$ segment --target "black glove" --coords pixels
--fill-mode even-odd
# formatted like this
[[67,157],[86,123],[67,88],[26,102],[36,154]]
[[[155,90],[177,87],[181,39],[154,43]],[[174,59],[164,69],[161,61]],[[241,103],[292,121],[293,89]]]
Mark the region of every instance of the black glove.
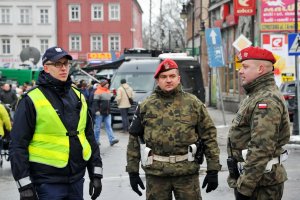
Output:
[[218,171],[207,171],[207,174],[204,179],[202,186],[202,188],[205,188],[207,184],[206,193],[211,192],[211,191],[216,189],[218,186]]
[[94,200],[98,197],[99,197],[100,194],[102,190],[102,187],[101,178],[96,177],[94,178],[90,181],[89,188],[89,195],[90,195],[92,200]]
[[38,197],[34,188],[32,184],[28,185],[22,188],[23,187],[19,188],[20,196],[20,200],[38,200]]
[[239,193],[237,189],[234,190],[234,191],[236,199],[237,200],[251,200],[251,197],[243,195],[244,194]]
[[131,186],[133,191],[137,193],[140,196],[142,196],[142,194],[138,187],[138,185],[144,190],[145,188],[143,183],[139,175],[139,173],[129,173],[130,183]]

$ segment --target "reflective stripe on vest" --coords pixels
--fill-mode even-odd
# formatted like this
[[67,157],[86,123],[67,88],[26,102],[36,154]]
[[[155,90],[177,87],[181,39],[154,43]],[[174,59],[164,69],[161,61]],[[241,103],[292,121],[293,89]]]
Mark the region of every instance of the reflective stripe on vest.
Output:
[[[69,136],[66,135],[67,131],[64,125],[61,121],[58,115],[55,110],[47,99],[44,94],[37,88],[28,93],[28,95],[32,100],[35,107],[36,113],[36,125],[34,134],[32,139],[29,145],[29,159],[31,162],[35,162],[59,168],[63,168],[67,165],[69,158],[69,153],[70,149],[69,144]],[[82,147],[83,159],[86,161],[90,159],[91,153],[91,147],[85,136],[85,131],[87,116],[87,104],[83,95],[80,97],[80,92],[73,88],[72,88],[78,97],[80,98],[82,103],[82,107],[80,113],[80,117],[77,129],[79,133],[77,136],[78,137]]]

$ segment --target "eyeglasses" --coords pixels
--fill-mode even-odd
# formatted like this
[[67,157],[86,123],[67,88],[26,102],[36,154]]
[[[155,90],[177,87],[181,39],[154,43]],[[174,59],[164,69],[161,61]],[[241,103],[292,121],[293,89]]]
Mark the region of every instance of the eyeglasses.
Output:
[[68,67],[70,66],[70,64],[68,60],[66,61],[62,63],[63,62],[49,63],[44,64],[47,65],[52,65],[57,68],[62,68],[63,66]]

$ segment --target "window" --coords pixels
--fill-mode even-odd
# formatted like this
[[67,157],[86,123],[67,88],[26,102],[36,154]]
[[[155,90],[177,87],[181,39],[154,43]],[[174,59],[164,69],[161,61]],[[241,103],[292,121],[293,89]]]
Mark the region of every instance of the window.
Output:
[[120,5],[118,4],[109,4],[109,20],[120,20]]
[[31,23],[30,18],[31,13],[29,8],[20,8],[20,23],[23,24],[29,24]]
[[29,39],[21,39],[21,49],[23,50],[25,48],[29,47]]
[[0,23],[2,24],[6,24],[10,23],[10,9],[8,8],[1,8],[0,11]]
[[91,36],[91,51],[102,51],[102,36],[100,35],[95,35]]
[[69,21],[80,21],[81,16],[80,13],[80,5],[69,5]]
[[40,23],[43,24],[48,24],[49,22],[49,10],[47,9],[40,9]]
[[81,49],[81,36],[79,35],[71,35],[70,38],[70,45],[69,49],[72,51],[80,51]]
[[91,7],[92,12],[91,13],[91,19],[94,20],[103,20],[103,4],[92,4]]
[[3,55],[7,54],[11,54],[11,48],[10,39],[2,39],[2,54],[5,54]]
[[119,35],[110,35],[109,38],[109,50],[120,51],[120,39]]
[[41,53],[44,53],[49,47],[49,43],[48,39],[40,39],[40,47]]

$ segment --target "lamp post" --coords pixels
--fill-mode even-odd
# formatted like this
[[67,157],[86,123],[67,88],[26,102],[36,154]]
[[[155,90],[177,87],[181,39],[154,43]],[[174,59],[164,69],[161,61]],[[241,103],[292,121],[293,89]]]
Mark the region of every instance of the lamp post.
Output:
[[[203,34],[205,30],[205,23],[202,15],[203,9],[208,9],[201,6],[203,5],[198,6],[200,7],[195,8],[194,1],[191,1],[187,3],[183,3],[182,8],[182,12],[181,10],[180,16],[182,19],[186,19],[188,15],[188,10],[191,10],[192,12],[192,55],[194,58],[195,54],[195,13],[199,8],[200,10],[200,32],[199,37],[201,41],[201,34]],[[202,5],[202,2],[201,3]],[[200,45],[201,47],[201,44]],[[199,53],[200,55],[200,52]]]

